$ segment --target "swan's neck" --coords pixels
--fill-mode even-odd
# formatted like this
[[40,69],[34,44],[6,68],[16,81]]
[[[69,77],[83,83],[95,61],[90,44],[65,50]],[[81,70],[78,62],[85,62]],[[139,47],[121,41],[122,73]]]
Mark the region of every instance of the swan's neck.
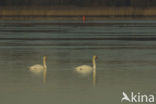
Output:
[[46,57],[43,57],[43,66],[45,70],[47,68],[46,61]]
[[96,57],[93,57],[92,61],[93,63],[93,85],[95,88],[96,82],[96,60],[95,62]]
[[46,60],[46,56],[44,56],[43,59],[43,68],[44,66],[43,75],[43,83],[46,83],[47,73],[47,69]]
[[96,70],[96,62],[94,57],[92,60],[93,66],[93,70]]

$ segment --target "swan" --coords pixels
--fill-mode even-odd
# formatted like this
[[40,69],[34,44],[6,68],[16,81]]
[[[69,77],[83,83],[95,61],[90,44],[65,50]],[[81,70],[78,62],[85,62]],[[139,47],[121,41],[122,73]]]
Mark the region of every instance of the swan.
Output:
[[37,64],[34,65],[29,67],[29,70],[32,72],[38,74],[36,73],[40,73],[47,69],[46,60],[46,56],[43,56],[43,65]]
[[41,73],[42,71],[43,73],[43,83],[46,83],[47,73],[47,68],[46,61],[47,57],[45,56],[43,56],[43,65],[37,64],[29,67],[29,70],[34,73],[37,74]]
[[86,65],[82,65],[75,68],[75,70],[77,73],[84,74],[89,74],[93,71],[94,73],[96,69],[96,61],[95,61],[97,57],[98,56],[93,56],[92,61],[93,66]]

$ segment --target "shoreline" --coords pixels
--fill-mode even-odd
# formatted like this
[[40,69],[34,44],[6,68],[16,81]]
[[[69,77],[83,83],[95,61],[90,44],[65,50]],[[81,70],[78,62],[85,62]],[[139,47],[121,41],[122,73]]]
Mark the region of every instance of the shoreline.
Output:
[[127,7],[113,8],[103,8],[101,7],[97,8],[93,7],[93,8],[88,7],[84,8],[64,8],[62,9],[57,7],[45,8],[42,7],[38,8],[32,8],[34,7],[28,8],[8,8],[4,7],[6,8],[0,8],[0,20],[37,20],[35,19],[42,20],[63,20],[81,20],[82,18],[82,16],[86,16],[86,19],[91,20],[98,20],[105,19],[103,20],[110,19],[151,19],[156,20],[156,8],[131,8]]

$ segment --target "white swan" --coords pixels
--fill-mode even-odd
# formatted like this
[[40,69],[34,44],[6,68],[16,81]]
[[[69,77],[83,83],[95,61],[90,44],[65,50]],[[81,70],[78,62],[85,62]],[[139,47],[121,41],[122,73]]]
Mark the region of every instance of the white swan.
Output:
[[29,67],[29,70],[32,72],[38,74],[36,73],[40,73],[44,71],[44,69],[47,69],[46,60],[46,56],[43,56],[43,65],[37,64]]
[[75,68],[75,70],[77,73],[84,74],[90,74],[91,72],[96,70],[96,61],[95,61],[97,57],[98,56],[93,56],[92,61],[93,66],[86,65],[82,65]]
[[46,83],[47,73],[47,68],[46,61],[47,57],[45,56],[43,56],[43,65],[37,64],[29,67],[29,70],[34,73],[37,74],[41,73],[42,71],[43,73],[43,83]]

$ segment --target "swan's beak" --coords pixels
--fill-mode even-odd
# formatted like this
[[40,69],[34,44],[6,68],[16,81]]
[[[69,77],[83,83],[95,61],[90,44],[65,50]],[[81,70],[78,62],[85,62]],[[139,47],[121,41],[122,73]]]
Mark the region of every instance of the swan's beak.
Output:
[[97,55],[95,58],[96,59],[98,59]]
[[94,57],[94,59],[98,59],[98,57],[96,55],[92,57]]

